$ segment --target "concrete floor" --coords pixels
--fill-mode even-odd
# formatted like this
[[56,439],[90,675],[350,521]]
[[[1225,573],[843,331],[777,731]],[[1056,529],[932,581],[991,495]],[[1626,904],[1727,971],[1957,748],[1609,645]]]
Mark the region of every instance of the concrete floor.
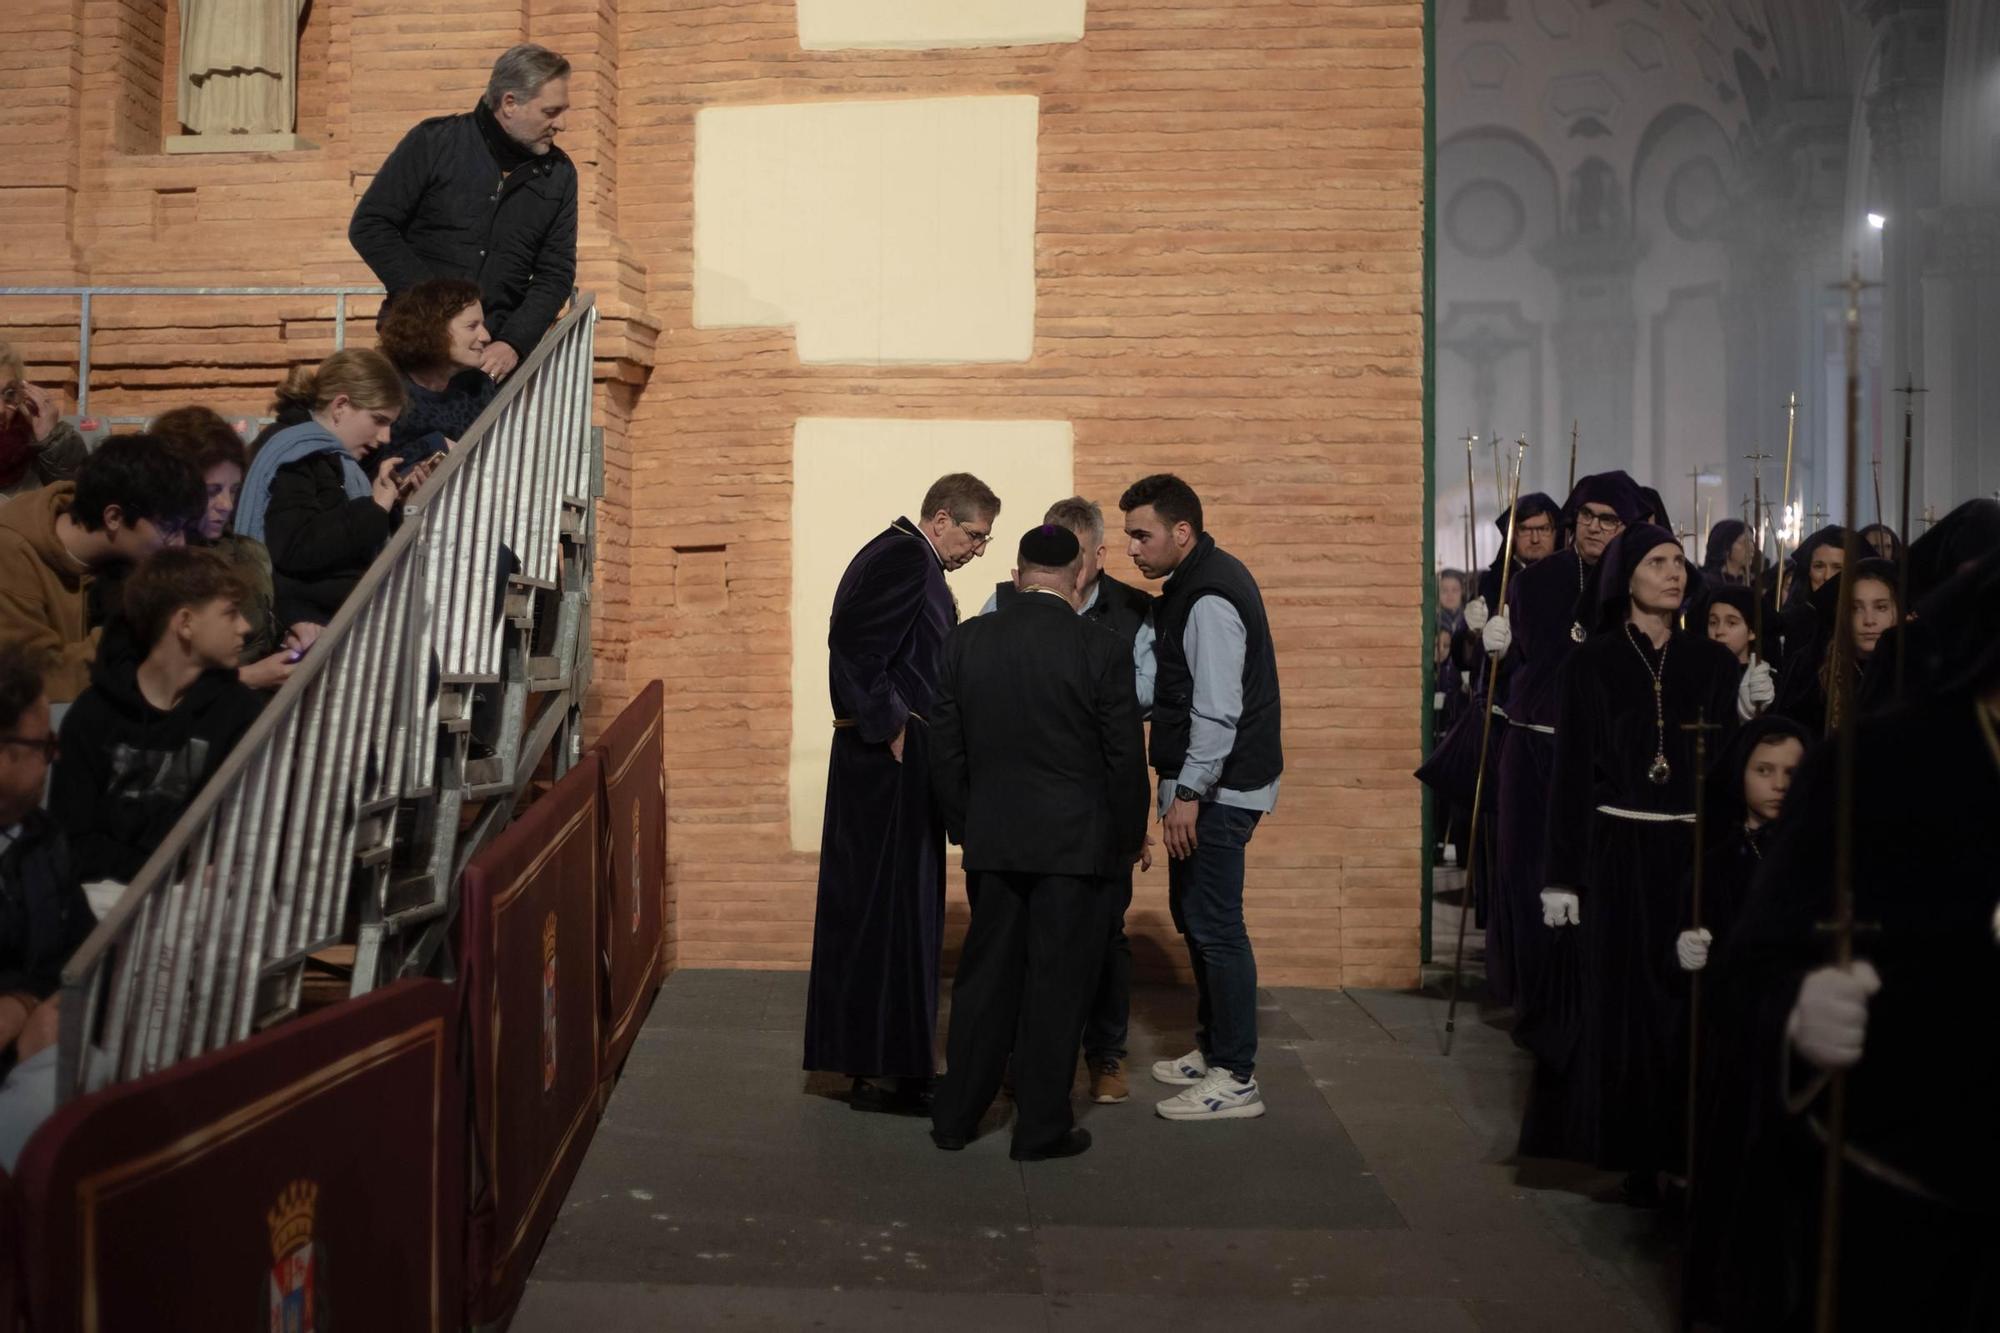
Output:
[[[1498,1024],[1462,1007],[1454,1054],[1440,1054],[1445,1009],[1438,993],[1261,991],[1259,1077],[1270,1109],[1261,1120],[1187,1126],[1155,1118],[1147,1064],[1191,1046],[1192,993],[1148,988],[1133,997],[1134,1100],[1119,1106],[1079,1105],[1097,1144],[1078,1160],[1018,1165],[1008,1158],[1004,1100],[966,1152],[935,1151],[920,1120],[855,1113],[834,1096],[844,1088],[798,1071],[806,979],[799,973],[680,971],[662,989],[512,1326],[523,1333],[619,1333],[652,1329],[1057,1330],[1184,1324],[1204,1314],[1253,1330],[1565,1330],[1578,1333],[1671,1326],[1672,1220],[1607,1201],[1616,1181],[1589,1171],[1510,1165],[1528,1063]],[[1452,913],[1441,903],[1438,955],[1450,959]]]

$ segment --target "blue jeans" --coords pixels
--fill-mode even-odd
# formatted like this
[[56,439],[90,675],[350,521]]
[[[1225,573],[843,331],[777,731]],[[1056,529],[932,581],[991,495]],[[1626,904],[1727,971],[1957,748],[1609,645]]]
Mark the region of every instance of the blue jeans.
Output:
[[1220,1067],[1245,1078],[1253,1074],[1256,1054],[1256,964],[1243,919],[1244,851],[1261,817],[1260,812],[1208,802],[1201,804],[1196,825],[1197,846],[1191,858],[1169,862],[1169,904],[1175,926],[1186,939],[1198,993],[1197,1043],[1210,1068]]

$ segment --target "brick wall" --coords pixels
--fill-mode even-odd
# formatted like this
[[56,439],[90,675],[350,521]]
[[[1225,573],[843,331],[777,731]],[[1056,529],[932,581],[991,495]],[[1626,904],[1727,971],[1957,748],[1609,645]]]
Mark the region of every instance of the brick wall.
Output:
[[[301,129],[319,148],[280,156],[166,157],[158,145],[170,127],[178,11],[146,0],[14,0],[0,52],[0,109],[18,151],[0,188],[0,283],[367,283],[343,236],[352,204],[395,139],[416,119],[469,106],[496,50],[526,35],[562,48],[578,66],[567,146],[585,174],[579,281],[601,299],[598,407],[609,442],[595,629],[599,721],[655,674],[668,680],[673,946],[681,964],[803,967],[810,953],[814,859],[787,851],[790,438],[794,419],[811,414],[1065,417],[1075,423],[1078,486],[1110,507],[1131,477],[1171,467],[1201,489],[1215,534],[1257,571],[1272,609],[1286,696],[1288,770],[1282,807],[1251,846],[1250,924],[1268,983],[1403,984],[1415,977],[1418,945],[1418,702],[1420,694],[1422,4],[1417,0],[1246,3],[1092,0],[1085,40],[1059,47],[923,52],[801,53],[788,0],[315,0],[302,55]],[[973,93],[1041,96],[1036,352],[1027,365],[924,368],[801,367],[784,331],[691,329],[690,176],[694,112],[702,105]],[[197,399],[233,413],[259,411],[286,366],[331,350],[329,299],[192,303],[127,299],[100,303],[93,409],[138,414]],[[50,384],[73,382],[74,304],[7,299],[0,320]],[[1142,967],[1157,974],[1180,965],[1157,869],[1139,890],[1131,918]]]
[[[1085,39],[1074,46],[922,52],[801,53],[787,2],[708,5],[622,0],[621,228],[652,274],[651,311],[664,322],[652,378],[633,415],[630,678],[668,680],[668,761],[682,964],[800,967],[809,959],[815,859],[788,849],[784,766],[790,722],[787,642],[824,629],[788,623],[791,424],[802,415],[1024,416],[1075,421],[1078,487],[1112,509],[1124,483],[1150,470],[1178,470],[1204,494],[1211,529],[1259,575],[1272,609],[1286,699],[1288,769],[1281,809],[1251,845],[1250,926],[1269,983],[1406,984],[1416,973],[1418,938],[1418,636],[1422,498],[1421,383],[1422,36],[1419,3],[1210,4],[1092,0]],[[801,367],[787,332],[690,328],[692,117],[704,105],[973,93],[1038,93],[1041,102],[1036,350],[1027,365],[921,368]],[[1143,879],[1130,919],[1142,965],[1157,973],[1180,963],[1158,870]],[[884,521],[916,498],[884,498]]]

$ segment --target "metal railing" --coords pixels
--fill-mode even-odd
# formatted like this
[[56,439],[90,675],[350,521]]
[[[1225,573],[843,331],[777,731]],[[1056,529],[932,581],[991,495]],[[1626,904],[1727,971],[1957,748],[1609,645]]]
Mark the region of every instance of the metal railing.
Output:
[[[585,293],[511,377],[403,512],[403,521],[319,638],[63,972],[59,1077],[65,1098],[82,1089],[88,1052],[93,1081],[127,1080],[235,1041],[297,1010],[310,955],[348,941],[356,946],[350,991],[357,994],[396,977],[452,970],[446,946],[460,873],[472,853],[503,826],[545,754],[562,773],[580,756],[580,711],[589,678],[589,599],[596,496],[601,493],[601,434],[591,426],[595,302]],[[491,755],[468,755],[473,730],[491,736]],[[467,802],[485,802],[468,822]]]
[[[349,296],[384,296],[386,289],[377,286],[0,286],[0,297],[67,297],[79,301],[77,360],[77,417],[89,417],[91,359],[90,344],[96,300],[105,297],[128,296],[170,296],[193,297],[234,296],[263,297],[328,296],[334,297],[334,351],[344,349],[348,314],[347,303]],[[122,417],[106,419],[115,424],[143,424],[146,418]]]

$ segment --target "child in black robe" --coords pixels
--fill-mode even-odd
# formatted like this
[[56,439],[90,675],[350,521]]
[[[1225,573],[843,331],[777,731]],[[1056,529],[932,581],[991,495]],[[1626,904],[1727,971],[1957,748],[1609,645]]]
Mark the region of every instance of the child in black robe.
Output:
[[[1727,943],[1745,906],[1797,768],[1812,740],[1796,722],[1769,714],[1745,725],[1713,765],[1706,785],[1706,832],[1710,840],[1703,858],[1699,925],[1695,925],[1692,873],[1683,886],[1683,929],[1676,943],[1677,962],[1686,974],[1704,971],[1717,940]],[[1716,1305],[1712,1279],[1720,1263],[1716,1245],[1735,1206],[1735,1184],[1745,1164],[1735,1157],[1751,1110],[1740,1096],[1729,1096],[1741,1083],[1716,1054],[1729,1051],[1726,1032],[1718,1030],[1716,1006],[1710,1005],[1703,1012],[1702,1075],[1698,1091],[1695,1184],[1688,1201],[1695,1214],[1684,1272],[1687,1302],[1698,1317],[1711,1317]]]
[[1855,964],[1833,967],[1824,923],[1833,913],[1839,804],[1838,743],[1821,744],[1803,766],[1747,907],[1713,968],[1717,1026],[1732,1045],[1724,1058],[1754,1114],[1728,1149],[1745,1166],[1715,1250],[1720,1322],[1729,1330],[1804,1329],[1813,1322],[1828,1071],[1845,1069],[1847,1106],[1837,1304],[1840,1329],[1919,1329],[1937,1333],[2000,1329],[2000,1050],[1981,1022],[2000,984],[2000,650],[2000,564],[1988,559],[1952,625],[1939,627],[1959,649],[1939,687],[1907,709],[1857,721],[1852,809]]

